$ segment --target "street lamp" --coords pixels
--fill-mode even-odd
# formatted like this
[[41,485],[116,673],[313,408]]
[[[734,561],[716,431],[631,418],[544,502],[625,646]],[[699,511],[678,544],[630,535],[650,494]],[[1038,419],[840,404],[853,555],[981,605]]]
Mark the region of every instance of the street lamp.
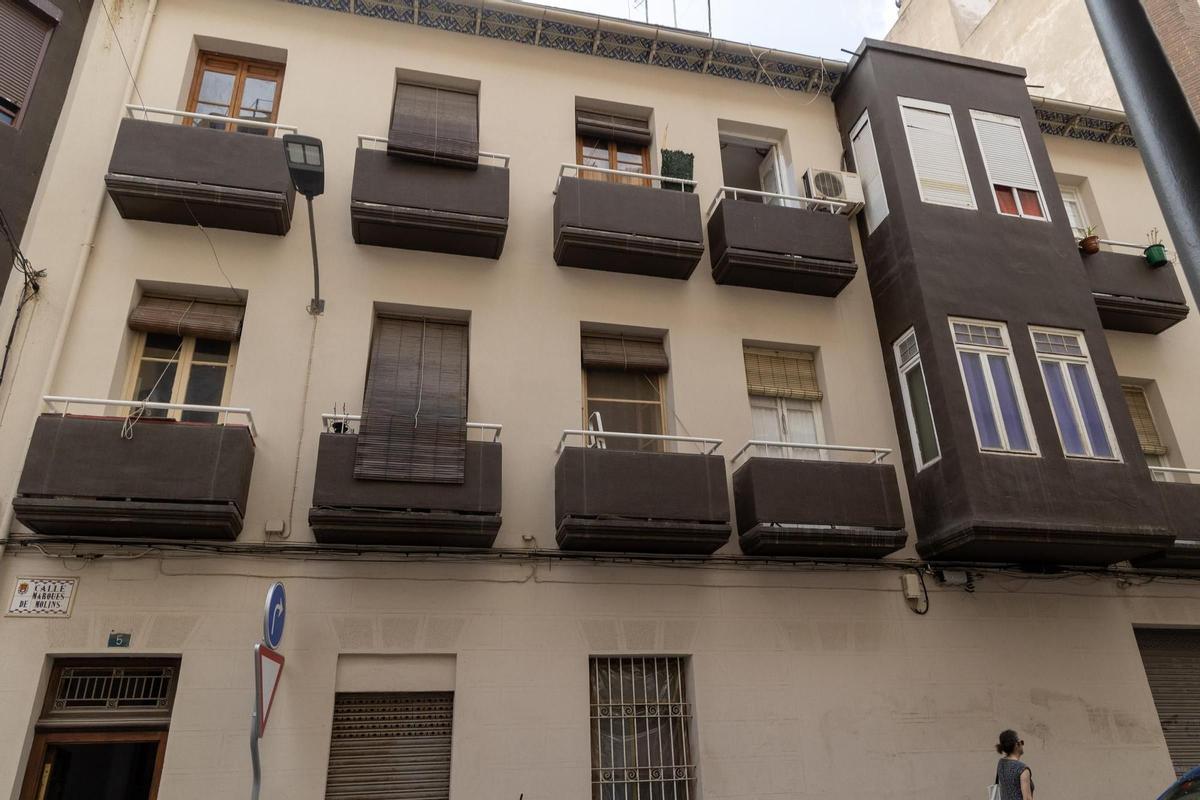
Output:
[[311,314],[318,315],[324,312],[324,301],[320,296],[319,270],[312,200],[324,192],[324,167],[322,142],[318,138],[296,134],[288,134],[283,137],[284,151],[290,175],[296,190],[306,198],[308,211],[314,280],[314,293],[313,298],[307,310]]

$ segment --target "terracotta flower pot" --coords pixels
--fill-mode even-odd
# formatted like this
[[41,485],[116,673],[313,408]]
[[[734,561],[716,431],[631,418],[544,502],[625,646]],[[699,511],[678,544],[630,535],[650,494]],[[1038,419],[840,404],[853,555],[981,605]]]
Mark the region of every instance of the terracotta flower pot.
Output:
[[1093,255],[1100,252],[1100,240],[1099,236],[1094,235],[1083,238],[1079,242],[1079,249],[1086,255]]

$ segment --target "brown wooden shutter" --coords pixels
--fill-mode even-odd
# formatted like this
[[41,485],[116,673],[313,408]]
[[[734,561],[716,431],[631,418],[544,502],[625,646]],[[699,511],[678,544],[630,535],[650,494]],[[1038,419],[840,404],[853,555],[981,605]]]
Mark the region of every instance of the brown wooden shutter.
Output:
[[1124,396],[1136,430],[1143,453],[1147,455],[1164,455],[1169,451],[1162,441],[1153,418],[1145,391],[1142,387],[1134,385],[1126,385],[1122,387]]
[[53,22],[45,16],[19,0],[0,0],[0,96],[23,108],[28,100],[53,27]]
[[233,342],[239,340],[245,308],[239,305],[223,304],[185,299],[147,296],[142,298],[129,316],[128,324],[131,329],[142,332],[186,336]]
[[748,394],[754,395],[819,401],[822,397],[816,373],[814,357],[811,353],[779,351],[745,348],[744,356]]
[[325,799],[344,800],[377,797],[398,800],[448,800],[451,763],[453,692],[425,693],[336,693]]
[[361,421],[356,449],[354,477],[360,479],[447,483],[464,482],[468,380],[468,330],[466,324],[416,319],[378,318],[376,322]]
[[612,141],[647,146],[651,144],[651,133],[648,120],[629,118],[601,112],[576,109],[576,131],[579,136],[600,138]]
[[479,157],[478,95],[472,93],[418,85],[398,83],[395,92],[391,126],[388,138],[388,153],[395,156],[460,166],[477,167]]
[[1200,679],[1200,630],[1187,630],[1142,629],[1135,632],[1146,674],[1168,749],[1177,774],[1181,774],[1200,763]]
[[583,369],[609,369],[655,373],[665,373],[669,371],[669,362],[661,339],[651,339],[592,335],[583,335],[581,342],[581,358]]

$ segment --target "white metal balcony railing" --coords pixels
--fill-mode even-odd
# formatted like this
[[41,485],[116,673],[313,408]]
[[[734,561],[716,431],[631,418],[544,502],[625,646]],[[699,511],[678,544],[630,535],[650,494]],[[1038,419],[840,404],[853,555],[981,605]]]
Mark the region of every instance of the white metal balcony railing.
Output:
[[582,177],[582,173],[596,173],[615,176],[623,179],[642,180],[659,183],[656,188],[662,188],[663,183],[677,184],[681,187],[694,186],[698,185],[698,181],[685,179],[668,177],[655,174],[635,172],[629,172],[621,170],[574,164],[564,162],[560,166],[553,193],[557,195],[562,177],[570,177],[566,173],[573,172],[575,177]]
[[272,123],[256,120],[193,112],[189,112],[173,109],[131,104],[127,104],[125,108],[130,117],[134,117],[134,112],[140,112],[147,117],[151,114],[164,115],[183,119],[212,121],[224,124],[232,123],[242,127],[260,128],[266,130],[273,136],[278,132],[297,133],[299,129],[295,126],[277,123]]
[[43,400],[52,412],[67,416],[72,405],[97,406],[104,408],[121,408],[128,409],[127,414],[135,413],[141,410],[160,410],[217,414],[219,424],[228,424],[228,415],[235,415],[243,417],[253,438],[259,438],[251,409],[240,407],[216,406],[198,404],[139,401],[127,399],[89,398],[84,397],[44,395]]
[[[375,145],[382,144],[386,146],[388,141],[387,137],[381,137],[368,134],[359,134],[357,137],[358,148],[368,149],[370,145]],[[507,169],[512,156],[506,154],[496,153],[481,150],[478,154],[481,159],[485,158],[496,162],[498,166]]]
[[[1141,254],[1147,249],[1148,245],[1144,245],[1116,240],[1104,239],[1099,239],[1099,244],[1107,246],[1112,249],[1120,248],[1131,249],[1136,251]],[[1164,247],[1164,251],[1170,260],[1170,251]]]
[[[323,430],[328,433],[343,434],[357,434],[359,424],[362,418],[361,414],[339,413],[324,413],[321,415]],[[469,437],[472,431],[479,432],[480,436],[491,434],[491,442],[499,441],[503,425],[494,423],[488,423],[466,422]]]
[[597,446],[588,442],[602,442],[611,439],[637,440],[651,442],[671,442],[701,445],[702,452],[707,455],[713,455],[724,440],[714,438],[606,431],[593,429],[567,429],[562,432],[555,453],[561,453],[566,446],[567,438],[580,437],[588,447]]
[[877,464],[893,452],[890,448],[803,443],[759,440],[750,440],[735,454],[732,460],[735,463],[749,451],[760,448],[767,450],[774,448],[814,451],[823,459],[827,453],[869,454],[871,458],[865,463],[872,464]]
[[1161,482],[1182,483],[1200,485],[1200,469],[1190,468],[1166,467],[1150,465],[1150,470],[1154,479]]
[[706,214],[706,218],[711,218],[717,207],[724,199],[736,200],[743,196],[761,198],[764,203],[780,205],[794,208],[827,209],[830,213],[839,214],[849,214],[854,208],[855,204],[841,201],[819,199],[726,186],[722,186],[712,200]]

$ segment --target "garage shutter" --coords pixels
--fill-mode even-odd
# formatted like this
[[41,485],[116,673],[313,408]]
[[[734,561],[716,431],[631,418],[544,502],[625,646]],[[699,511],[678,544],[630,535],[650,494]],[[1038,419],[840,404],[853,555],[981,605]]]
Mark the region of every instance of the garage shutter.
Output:
[[1177,774],[1181,775],[1188,770],[1200,764],[1200,679],[1200,630],[1175,630],[1143,629],[1135,632],[1146,673],[1168,749]]
[[326,800],[385,798],[391,800],[449,800],[453,703],[453,692],[424,693],[336,693],[326,792]]

